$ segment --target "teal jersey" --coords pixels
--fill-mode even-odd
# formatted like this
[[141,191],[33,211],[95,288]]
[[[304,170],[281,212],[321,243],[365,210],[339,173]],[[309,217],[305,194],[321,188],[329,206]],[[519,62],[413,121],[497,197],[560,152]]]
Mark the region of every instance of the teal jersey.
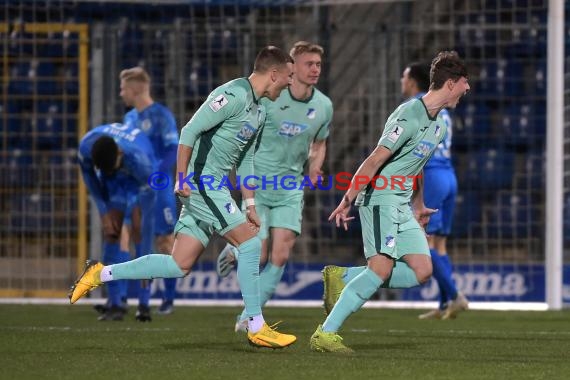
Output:
[[206,176],[215,179],[214,186],[218,186],[222,179],[227,180],[227,175],[234,166],[239,166],[244,176],[253,174],[253,155],[254,145],[258,131],[262,128],[265,120],[264,106],[260,105],[247,78],[240,78],[231,81],[213,90],[207,99],[183,128],[181,132],[180,144],[188,146],[193,148],[192,156],[187,170],[187,174],[193,173],[193,180],[196,185],[200,185],[200,181]]
[[328,137],[330,124],[333,116],[333,108],[331,100],[318,89],[314,88],[311,97],[306,100],[295,99],[288,88],[282,91],[278,99],[274,103],[266,99],[261,100],[267,111],[267,118],[254,158],[255,175],[259,177],[272,178],[277,176],[277,186],[267,183],[266,189],[282,188],[281,183],[283,177],[288,176],[286,183],[295,180],[298,184],[302,179],[304,166],[307,161],[311,143],[315,141],[323,140]]
[[364,191],[359,194],[356,204],[360,206],[375,205],[400,205],[409,203],[415,186],[417,186],[417,177],[437,147],[445,138],[447,126],[443,119],[430,116],[421,98],[411,100],[399,106],[390,116],[387,121],[382,135],[378,144],[389,149],[393,154],[388,161],[384,164],[376,175],[377,179],[371,182]]

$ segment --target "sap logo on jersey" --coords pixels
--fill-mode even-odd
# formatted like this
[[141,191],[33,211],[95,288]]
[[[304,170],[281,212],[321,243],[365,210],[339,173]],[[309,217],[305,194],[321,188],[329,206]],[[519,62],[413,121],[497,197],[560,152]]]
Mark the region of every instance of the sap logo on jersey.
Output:
[[248,142],[250,138],[254,136],[256,132],[256,130],[252,125],[247,122],[245,122],[240,131],[235,137],[235,139],[243,143],[247,143]]
[[414,155],[419,158],[424,158],[434,149],[435,145],[432,143],[428,141],[422,140],[416,147],[413,152]]
[[298,124],[293,122],[284,121],[281,125],[281,126],[278,133],[279,135],[289,137],[293,137],[300,134],[304,132],[308,127],[307,125]]

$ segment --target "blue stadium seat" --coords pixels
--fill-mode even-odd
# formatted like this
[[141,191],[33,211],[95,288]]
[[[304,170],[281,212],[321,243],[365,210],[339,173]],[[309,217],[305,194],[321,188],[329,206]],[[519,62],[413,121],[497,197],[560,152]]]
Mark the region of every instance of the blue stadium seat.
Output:
[[61,185],[66,185],[70,183],[74,183],[78,180],[77,159],[77,150],[72,148],[70,149],[63,149],[50,152],[48,159],[48,165],[43,170],[48,173],[45,173],[48,183],[56,186]]
[[61,147],[61,135],[63,130],[62,119],[62,107],[60,102],[39,101],[38,104],[37,133],[37,149],[52,149]]
[[546,83],[547,67],[546,60],[539,60],[537,64],[534,68],[533,76],[531,82],[530,80],[531,86],[529,89],[530,94],[535,96],[544,97],[546,94]]
[[25,192],[10,195],[11,201],[10,219],[12,231],[22,233],[35,233],[56,232],[64,227],[59,223],[55,223],[54,204],[52,195],[48,193],[34,192]]
[[9,94],[24,95],[31,95],[35,93],[43,95],[54,94],[57,92],[57,88],[55,79],[56,73],[54,65],[50,62],[40,61],[33,59],[31,61],[19,63],[13,66],[10,70],[10,80],[8,90]]
[[512,183],[514,170],[514,154],[500,149],[486,149],[476,153],[469,158],[469,167],[470,169],[468,179],[470,187],[468,188],[490,190],[495,190],[509,187]]
[[461,188],[456,198],[456,202],[453,222],[451,236],[461,238],[469,236],[471,230],[472,234],[481,222],[481,203],[477,192],[471,191],[461,191]]
[[26,187],[33,186],[37,174],[34,169],[32,156],[30,151],[14,148],[11,147],[6,153],[6,166],[5,181],[8,186],[17,186]]
[[533,120],[535,115],[530,104],[527,103],[523,104],[514,104],[508,107],[503,114],[501,122],[502,128],[502,136],[508,136],[507,142],[512,146],[526,146],[531,143],[531,139],[534,138],[533,133]]
[[499,59],[499,60],[487,62],[481,69],[479,75],[479,81],[475,89],[476,93],[480,96],[484,96],[492,98],[499,96],[509,96],[513,97],[520,96],[522,92],[524,80],[524,70],[522,64],[514,60]]
[[199,61],[194,61],[187,78],[186,94],[190,96],[203,96],[209,94],[210,90],[214,88],[210,84],[210,80],[213,80],[214,76],[208,65],[204,64]]
[[543,189],[545,185],[546,161],[543,152],[536,152],[530,151],[524,155],[524,170],[517,173],[521,174],[517,177],[516,189]]
[[119,31],[119,41],[121,49],[121,53],[123,57],[127,57],[131,56],[140,57],[143,46],[143,34],[141,30],[137,28],[136,24],[127,22],[122,30]]
[[477,144],[480,141],[489,141],[491,134],[491,110],[484,102],[460,102],[456,110],[451,114],[454,122],[453,127],[453,144],[458,147],[473,143]]
[[60,87],[62,91],[70,95],[79,95],[79,88],[78,63],[67,63],[63,68],[62,77],[63,75],[63,82],[60,82]]
[[533,203],[526,192],[498,192],[492,207],[487,208],[487,236],[494,238],[516,238],[535,237],[540,236],[540,229],[543,224],[540,208],[540,204]]

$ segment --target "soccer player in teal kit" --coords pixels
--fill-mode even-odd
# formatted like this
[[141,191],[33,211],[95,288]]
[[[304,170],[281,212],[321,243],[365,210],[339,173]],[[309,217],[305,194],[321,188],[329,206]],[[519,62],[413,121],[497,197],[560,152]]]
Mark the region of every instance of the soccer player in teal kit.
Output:
[[[329,219],[336,221],[337,226],[348,228],[349,216],[352,202],[356,199],[361,221],[364,249],[367,265],[343,287],[339,297],[323,324],[319,325],[310,339],[310,346],[313,351],[351,353],[351,349],[344,345],[338,331],[346,319],[360,308],[380,287],[395,288],[407,288],[416,286],[428,280],[432,273],[430,253],[425,233],[420,224],[425,226],[434,210],[426,208],[423,200],[421,180],[418,185],[414,180],[446,135],[446,125],[438,121],[437,115],[443,107],[454,108],[460,99],[469,89],[466,66],[455,52],[442,51],[432,61],[430,73],[430,89],[426,95],[400,105],[389,117],[377,147],[361,165],[353,177],[353,181],[338,207],[333,211]],[[388,178],[403,176],[407,178],[403,186],[396,185],[385,188],[382,183],[367,183],[365,189],[360,189],[355,181],[362,182],[362,178],[372,179],[378,175]]]
[[[264,96],[274,101],[289,84],[292,76],[292,58],[280,48],[270,46],[261,50],[256,58],[253,73],[247,78],[240,78],[229,82],[215,89],[182,130],[177,157],[177,181],[174,191],[182,198],[183,208],[175,229],[175,239],[172,255],[149,255],[124,263],[105,267],[99,263],[89,261],[83,275],[77,280],[70,298],[72,304],[102,283],[116,279],[181,278],[188,273],[207,245],[214,231],[239,249],[238,279],[248,316],[248,341],[256,347],[283,348],[295,342],[296,336],[277,332],[265,322],[261,311],[259,281],[259,266],[261,242],[257,234],[260,223],[254,205],[248,206],[245,214],[240,212],[232,198],[228,188],[219,185],[224,181],[232,168],[237,165],[239,174],[245,176],[253,174],[253,152],[258,131],[262,128],[265,120],[265,111],[259,100]],[[255,193],[244,185],[241,192],[245,199],[253,199]],[[200,179],[206,175],[215,179],[212,187],[203,186]]]
[[[321,72],[322,57],[325,52],[321,46],[303,41],[297,41],[289,52],[295,61],[293,81],[275,102],[263,101],[267,112],[267,119],[254,160],[255,175],[262,179],[255,194],[255,203],[261,222],[259,236],[262,240],[262,262],[265,266],[260,275],[261,299],[262,306],[272,297],[282,276],[293,246],[301,230],[303,203],[303,188],[283,189],[283,178],[289,178],[297,183],[302,183],[304,166],[308,159],[309,176],[312,183],[316,185],[326,153],[326,140],[333,114],[333,108],[331,100],[315,87]],[[218,259],[218,273],[225,277],[235,266],[235,248],[228,244]],[[244,310],[237,318],[235,331],[247,331],[247,312]],[[268,258],[268,239],[271,235],[271,254]]]

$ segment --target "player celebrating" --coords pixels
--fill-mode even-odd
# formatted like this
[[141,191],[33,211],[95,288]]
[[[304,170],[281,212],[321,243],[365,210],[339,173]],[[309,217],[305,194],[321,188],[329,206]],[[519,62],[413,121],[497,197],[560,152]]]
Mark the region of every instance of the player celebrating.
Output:
[[[255,192],[256,208],[261,221],[261,228],[258,235],[262,241],[262,264],[266,264],[260,275],[261,303],[263,305],[271,298],[282,276],[296,238],[301,232],[303,201],[303,189],[288,190],[280,188],[280,179],[287,177],[295,178],[297,184],[302,182],[304,165],[309,159],[309,175],[312,183],[316,185],[326,153],[326,139],[329,134],[329,126],[332,119],[333,109],[330,99],[314,87],[319,79],[324,51],[321,46],[303,41],[296,42],[289,53],[295,61],[293,81],[290,86],[284,90],[275,102],[265,101],[267,117],[259,148],[256,152],[254,160],[255,175],[266,180],[266,185]],[[218,258],[218,274],[223,277],[228,275],[235,266],[235,248],[228,244]],[[247,314],[245,309],[237,318],[235,331],[247,331]],[[268,260],[268,243],[269,231],[272,239],[271,256]]]
[[[364,253],[369,265],[344,287],[338,300],[323,324],[319,325],[309,341],[312,351],[349,353],[353,351],[343,344],[338,331],[346,319],[360,308],[380,287],[395,288],[407,288],[416,286],[428,280],[432,273],[432,268],[428,243],[420,224],[424,225],[429,221],[429,217],[435,210],[424,207],[421,182],[418,186],[412,176],[418,175],[437,147],[445,138],[446,126],[437,120],[437,115],[443,107],[454,108],[460,99],[469,89],[466,66],[455,52],[442,51],[432,60],[430,76],[430,88],[427,94],[418,99],[414,99],[399,106],[389,117],[377,147],[361,165],[353,177],[353,181],[338,207],[333,211],[329,219],[347,229],[350,219],[349,214],[352,202],[358,193],[357,204],[362,225]],[[407,177],[404,187],[397,186],[386,188],[380,183],[369,183],[362,193],[355,182],[367,178],[372,179],[377,174],[382,176],[378,181],[395,176]]]
[[[183,198],[183,208],[175,229],[175,239],[172,255],[149,255],[121,264],[106,266],[94,261],[88,262],[84,272],[76,282],[70,295],[70,302],[74,303],[80,298],[104,282],[121,279],[179,278],[187,275],[207,245],[214,230],[239,249],[238,279],[248,316],[248,341],[257,347],[283,348],[297,341],[294,335],[278,333],[265,322],[261,311],[259,281],[260,239],[256,236],[260,223],[254,204],[250,204],[245,215],[238,210],[227,187],[219,186],[234,165],[238,165],[238,172],[244,177],[253,173],[253,152],[258,131],[263,127],[265,112],[258,100],[264,96],[274,101],[289,84],[292,76],[292,58],[280,48],[270,46],[261,50],[256,58],[253,73],[247,78],[240,78],[229,82],[215,89],[182,130],[177,157],[178,180],[174,191]],[[213,189],[202,185],[201,178],[206,175],[214,179]],[[255,192],[242,185],[242,194],[245,199],[253,199]],[[191,187],[198,189],[190,197]]]
[[[439,210],[432,215],[426,229],[433,267],[433,276],[436,280],[440,289],[439,307],[419,316],[420,319],[446,319],[455,318],[457,313],[468,308],[468,302],[464,295],[458,291],[451,276],[452,272],[452,266],[447,251],[446,243],[447,237],[451,231],[452,220],[457,190],[457,182],[454,169],[451,160],[452,122],[448,111],[444,108],[440,112],[438,116],[447,127],[447,133],[445,138],[437,147],[432,157],[426,164],[424,170],[424,198],[426,206]],[[412,63],[406,67],[402,75],[401,84],[402,95],[408,98],[418,98],[424,95],[429,88],[429,66],[418,63]]]

